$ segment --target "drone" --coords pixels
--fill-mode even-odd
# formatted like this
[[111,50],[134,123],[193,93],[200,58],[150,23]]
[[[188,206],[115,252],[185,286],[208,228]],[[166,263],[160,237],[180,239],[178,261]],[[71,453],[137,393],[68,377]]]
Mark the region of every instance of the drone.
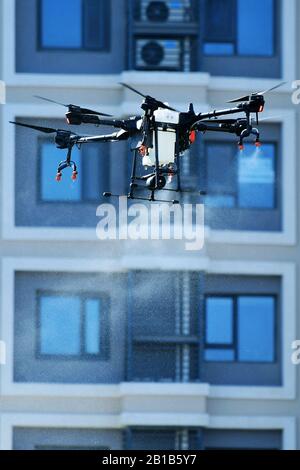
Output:
[[[144,98],[141,107],[143,114],[136,116],[132,116],[127,119],[118,119],[110,115],[75,105],[60,103],[53,100],[39,96],[37,98],[67,107],[66,120],[68,125],[94,124],[96,126],[110,126],[118,131],[104,135],[81,135],[68,130],[51,128],[10,121],[11,124],[24,127],[47,134],[55,134],[54,142],[57,148],[67,150],[67,158],[59,163],[56,176],[57,182],[61,181],[63,169],[72,168],[72,178],[75,182],[78,175],[76,163],[72,159],[72,151],[75,145],[79,148],[83,145],[91,143],[130,141],[130,149],[133,153],[129,189],[127,195],[127,199],[143,200],[154,202],[171,202],[179,205],[178,199],[167,200],[158,198],[156,194],[165,191],[178,193],[191,192],[182,188],[181,179],[181,158],[188,149],[195,143],[197,133],[216,132],[231,133],[238,137],[238,148],[242,151],[244,147],[244,139],[253,135],[255,147],[261,147],[260,134],[258,128],[252,126],[259,124],[259,114],[264,111],[266,94],[285,84],[285,82],[261,92],[257,92],[228,101],[235,106],[231,108],[196,114],[192,102],[187,112],[181,112],[161,101],[149,95],[144,94],[124,82],[119,84]],[[243,116],[235,119],[225,119],[220,117],[242,113]],[[104,192],[103,197],[117,197],[121,195]],[[199,191],[199,195],[205,195],[206,191]]]

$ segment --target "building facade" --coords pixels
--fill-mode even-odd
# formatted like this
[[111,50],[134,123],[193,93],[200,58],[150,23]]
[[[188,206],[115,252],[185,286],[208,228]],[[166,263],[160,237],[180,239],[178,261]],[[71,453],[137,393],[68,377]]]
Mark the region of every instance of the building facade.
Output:
[[[298,175],[297,147],[299,119],[296,106],[292,101],[292,83],[299,76],[299,36],[296,26],[300,13],[297,0],[253,0],[250,7],[246,0],[108,0],[0,0],[0,78],[6,84],[6,104],[0,107],[1,175],[1,286],[0,339],[6,343],[6,365],[0,366],[0,449],[295,449],[300,448],[300,438],[297,428],[300,417],[299,366],[292,363],[292,343],[300,337],[297,314],[299,307]],[[11,120],[64,129],[63,108],[34,98],[37,94],[65,103],[74,103],[114,115],[128,116],[139,112],[140,98],[118,84],[123,81],[182,110],[192,101],[197,112],[226,107],[227,101],[255,90],[265,90],[282,81],[288,82],[267,98],[266,121],[261,123],[263,151],[253,156],[253,142],[247,141],[244,152],[238,153],[234,136],[201,135],[183,160],[183,184],[190,189],[205,188],[205,244],[200,251],[187,251],[182,240],[98,240],[96,208],[103,202],[102,191],[125,193],[128,183],[130,151],[127,143],[92,145],[74,153],[79,169],[79,180],[74,184],[66,173],[59,186],[55,181],[56,167],[62,156],[48,137],[9,125]],[[73,128],[77,132],[96,132],[92,126]],[[188,194],[183,202],[196,202]],[[256,10],[255,24],[248,24]]]

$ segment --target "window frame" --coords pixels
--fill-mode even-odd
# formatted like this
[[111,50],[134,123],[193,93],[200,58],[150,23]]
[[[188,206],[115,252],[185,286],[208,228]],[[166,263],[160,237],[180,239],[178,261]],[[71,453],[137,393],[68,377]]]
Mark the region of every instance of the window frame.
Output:
[[[36,88],[47,81],[49,87],[53,87],[53,78],[56,83],[65,83],[67,88],[75,85],[82,88],[82,74],[85,74],[87,89],[93,84],[93,88],[98,88],[102,80],[103,88],[107,87],[107,83],[111,83],[110,74],[120,74],[124,69],[125,57],[119,53],[120,41],[126,43],[126,37],[127,33],[125,29],[126,23],[122,20],[125,16],[125,4],[116,0],[111,0],[111,10],[118,8],[120,15],[109,15],[111,19],[107,36],[107,41],[110,50],[69,50],[65,51],[57,50],[38,50],[37,46],[38,32],[37,0],[16,0],[11,0],[5,8],[5,16],[9,26],[4,33],[9,37],[8,42],[12,41],[12,47],[9,53],[12,57],[6,56],[8,63],[8,74],[12,74],[15,80],[24,84],[24,79],[19,78],[25,74],[29,81],[34,81]],[[16,19],[12,28],[12,18]]]
[[[204,35],[200,34],[198,38],[197,69],[209,73],[214,76],[226,76],[233,77],[235,76],[242,77],[280,78],[282,74],[283,55],[282,38],[284,30],[281,20],[282,16],[282,0],[274,0],[274,18],[273,35],[275,39],[273,47],[273,56],[241,55],[204,55],[204,43],[205,45]],[[200,18],[200,22],[199,26],[200,30],[205,31],[205,13]],[[222,70],[235,70],[232,74],[224,74]],[[205,10],[205,2],[208,0],[201,0],[201,8]],[[255,75],[252,74],[253,66],[255,61]],[[235,37],[235,45],[237,40]]]
[[[275,364],[278,360],[278,349],[276,340],[278,333],[278,329],[277,320],[279,316],[278,313],[278,296],[274,294],[271,294],[239,293],[232,294],[228,293],[223,294],[220,292],[213,294],[204,295],[204,314],[203,323],[204,327],[203,362],[214,363],[221,362],[227,364],[237,363],[242,364],[252,363],[265,364]],[[240,360],[238,356],[239,339],[238,334],[239,321],[238,316],[239,315],[238,304],[239,298],[248,297],[271,298],[274,300],[273,320],[274,321],[272,335],[273,333],[273,361],[268,361]],[[232,343],[228,344],[218,343],[208,343],[206,339],[207,333],[207,298],[219,298],[231,298],[233,302],[232,319]],[[205,349],[233,349],[233,360],[224,360],[220,361],[216,360],[209,360],[205,359]]]
[[[284,360],[284,344],[280,333],[284,320],[284,280],[273,272],[268,274],[258,273],[238,275],[233,272],[222,273],[214,272],[207,272],[205,280],[204,293],[201,304],[201,331],[202,331],[200,352],[201,356],[200,365],[201,363],[200,375],[203,381],[210,383],[213,388],[224,387],[222,388],[243,387],[252,386],[260,388],[266,386],[281,387],[284,380],[285,361]],[[275,333],[274,356],[274,362],[257,362],[245,361],[241,362],[227,361],[205,361],[204,353],[205,351],[205,297],[210,295],[214,296],[219,294],[223,297],[227,295],[233,295],[251,297],[251,295],[258,296],[276,297],[276,304],[274,322]],[[243,373],[247,367],[247,374]]]
[[[10,199],[6,198],[6,207],[11,200],[13,208],[10,217],[8,210],[2,211],[2,216],[8,215],[17,233],[23,233],[22,238],[35,237],[39,240],[45,237],[52,240],[56,238],[67,241],[71,239],[93,241],[97,240],[95,228],[99,220],[96,211],[97,207],[108,200],[99,194],[99,199],[94,202],[89,200],[79,201],[45,201],[39,205],[38,199],[39,183],[38,134],[29,132],[19,126],[13,126],[7,122],[7,131],[12,140],[7,139],[11,146],[10,151],[15,155],[14,159],[6,159],[4,164],[8,164],[10,168],[3,176],[4,186],[10,178],[11,190],[14,194]],[[99,143],[99,157],[103,165],[107,165],[109,177],[104,189],[115,193],[127,187],[127,181],[124,169],[126,163],[124,159],[120,158],[120,152],[125,152],[127,142],[123,141],[116,145],[109,143]],[[62,126],[62,120],[58,107],[42,105],[42,112],[35,107],[29,110],[24,109],[21,118],[18,112],[13,119],[7,119],[31,123],[37,123],[57,128]],[[61,156],[56,163],[64,159],[66,155],[66,150],[60,150]],[[10,226],[8,221],[3,224],[3,229]],[[23,159],[19,157],[24,154],[24,149],[27,153]],[[89,133],[89,125],[86,125],[85,131]],[[26,182],[32,180],[32,184],[28,186]],[[56,168],[54,168],[53,181],[55,177]],[[118,204],[114,199],[110,204]],[[65,178],[70,178],[66,173]]]
[[104,21],[109,17],[110,19],[111,5],[110,0],[100,0],[100,15],[103,15],[103,20],[101,26],[104,30],[103,34],[104,38],[103,44],[99,47],[92,48],[84,46],[86,27],[86,11],[88,7],[86,0],[81,0],[81,47],[59,47],[43,46],[42,36],[43,32],[42,30],[43,8],[43,0],[37,0],[36,21],[37,26],[36,29],[37,38],[36,36],[37,51],[42,52],[74,52],[108,52],[110,49],[110,44],[111,26],[109,21]]
[[[220,42],[227,43],[227,41],[212,41],[207,41],[205,35],[205,29],[202,38],[202,48],[201,55],[204,56],[217,58],[224,57],[245,58],[265,58],[265,59],[277,57],[278,53],[279,53],[277,44],[276,37],[280,35],[279,22],[277,18],[279,15],[279,4],[278,0],[273,0],[273,36],[272,41],[273,55],[240,54],[238,52],[238,36],[237,38],[238,30],[238,6],[237,2],[240,0],[231,0],[233,3],[234,15],[233,26],[235,31],[232,37],[232,41],[228,41],[232,43],[234,48],[234,52],[232,55],[212,54],[207,55],[204,51],[204,47],[205,43],[219,44]],[[205,19],[205,24],[207,19],[206,14],[207,2],[210,0],[204,0],[204,11],[203,15]]]
[[[110,327],[109,310],[109,299],[107,293],[103,292],[89,292],[87,291],[78,293],[74,292],[36,289],[36,307],[35,340],[35,359],[41,360],[70,361],[96,361],[100,360],[108,361],[110,358],[110,349],[109,345],[110,341],[109,336]],[[74,354],[46,354],[41,352],[41,337],[40,333],[41,323],[41,300],[44,296],[51,297],[70,297],[79,298],[80,302],[80,352],[78,355]],[[99,328],[99,354],[91,354],[86,352],[84,333],[85,319],[85,302],[88,300],[100,300],[101,306]]]
[[[283,230],[285,215],[287,208],[285,203],[286,189],[283,193],[283,189],[285,182],[285,150],[284,152],[285,137],[283,128],[280,123],[272,123],[270,124],[264,124],[267,137],[264,141],[264,129],[262,126],[261,131],[263,142],[274,145],[275,149],[274,169],[275,173],[274,190],[274,208],[241,208],[237,206],[233,207],[215,207],[206,205],[206,224],[213,230],[220,232],[225,231],[254,233],[264,233],[270,235]],[[207,185],[207,148],[210,142],[225,144],[230,143],[234,148],[235,144],[231,134],[223,135],[217,133],[213,134],[207,134],[203,140],[202,136],[198,139],[193,150],[195,163],[199,169],[194,183],[202,189],[205,189]],[[267,136],[272,132],[276,134],[273,139]],[[238,193],[238,181],[236,181],[237,192],[235,198],[237,201]],[[245,143],[250,140],[246,139]]]
[[[260,207],[253,206],[241,207],[238,203],[239,184],[238,177],[238,158],[236,158],[234,171],[235,173],[235,178],[233,192],[208,193],[214,196],[232,196],[234,200],[234,206],[211,206],[210,209],[223,209],[221,208],[248,211],[273,211],[281,209],[280,208],[281,171],[280,173],[281,166],[279,160],[280,160],[279,156],[281,144],[278,140],[274,141],[268,139],[263,141],[263,145],[272,145],[274,148],[274,180],[273,184],[274,200],[274,206],[270,208],[266,207]],[[229,145],[233,147],[236,143],[220,139],[215,140],[211,139],[204,141],[204,152],[203,163],[205,167],[205,175],[206,185],[208,182],[207,168],[208,152],[208,148],[210,144],[217,145]]]
[[[85,165],[84,160],[89,157],[84,155],[87,149],[84,145],[79,149],[80,155],[80,170],[81,178],[73,184],[80,184],[81,198],[77,200],[71,200],[73,199],[65,200],[60,199],[54,200],[45,200],[42,196],[42,158],[43,144],[50,143],[54,146],[53,140],[39,135],[37,138],[37,171],[36,204],[39,205],[46,205],[50,204],[61,205],[70,204],[74,205],[91,204],[97,204],[99,205],[105,201],[100,192],[98,199],[88,198],[85,196],[86,192],[85,190],[86,186],[85,175]],[[107,177],[108,185],[110,185],[111,169],[110,161],[109,158],[104,160],[104,170]],[[101,143],[95,144],[87,144],[90,145],[99,146],[99,152],[101,151],[109,155],[110,153],[110,148],[109,143]],[[99,181],[101,177],[100,162],[96,169]],[[68,178],[71,176],[63,173],[63,177]],[[62,153],[61,157],[64,158],[64,154]],[[48,176],[52,178],[52,175]]]

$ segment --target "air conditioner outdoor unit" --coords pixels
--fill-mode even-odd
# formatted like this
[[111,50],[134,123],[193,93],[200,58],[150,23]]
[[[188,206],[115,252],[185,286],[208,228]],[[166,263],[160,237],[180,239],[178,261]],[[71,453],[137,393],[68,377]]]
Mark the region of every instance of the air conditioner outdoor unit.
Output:
[[140,20],[143,22],[156,22],[161,23],[169,21],[170,22],[182,22],[191,20],[191,0],[140,0]]
[[182,66],[182,41],[179,39],[147,39],[141,38],[136,40],[136,69],[162,70],[181,70]]

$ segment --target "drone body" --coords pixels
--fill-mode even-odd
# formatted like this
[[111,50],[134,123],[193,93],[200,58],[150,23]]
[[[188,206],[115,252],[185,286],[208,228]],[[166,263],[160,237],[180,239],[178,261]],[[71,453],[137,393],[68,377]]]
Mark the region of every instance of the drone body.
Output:
[[[148,95],[143,94],[126,84],[121,84],[125,87],[140,95],[144,98],[141,107],[144,113],[142,116],[134,116],[127,119],[116,119],[106,114],[73,105],[62,105],[68,108],[66,115],[67,123],[71,125],[92,124],[114,127],[119,130],[111,134],[90,136],[79,135],[67,130],[48,128],[13,122],[15,124],[49,134],[55,134],[55,144],[60,149],[67,149],[67,159],[59,163],[56,177],[57,181],[61,180],[63,170],[68,167],[73,168],[72,179],[76,181],[77,175],[76,163],[71,160],[72,150],[75,145],[79,147],[89,143],[114,142],[130,140],[133,157],[129,191],[127,195],[128,199],[137,199],[150,201],[171,202],[156,198],[156,193],[162,191],[172,191],[178,193],[187,192],[181,188],[180,173],[180,160],[185,151],[195,142],[197,132],[222,132],[235,134],[238,138],[238,145],[242,151],[244,139],[252,134],[255,138],[255,146],[261,146],[259,130],[252,126],[253,121],[252,114],[254,114],[258,125],[258,114],[262,112],[265,104],[264,95],[283,84],[280,84],[265,92],[255,93],[230,101],[230,103],[237,103],[236,107],[196,114],[192,103],[187,112],[180,112],[166,104]],[[246,116],[233,119],[219,119],[219,117],[242,113]],[[169,180],[176,180],[176,186],[169,187]],[[110,193],[103,193],[105,197],[117,196]],[[47,101],[54,102],[46,98],[37,97]],[[141,165],[144,171],[138,170]],[[172,200],[174,204],[179,200]],[[146,190],[148,197],[144,195]],[[201,191],[197,194],[205,194]]]

